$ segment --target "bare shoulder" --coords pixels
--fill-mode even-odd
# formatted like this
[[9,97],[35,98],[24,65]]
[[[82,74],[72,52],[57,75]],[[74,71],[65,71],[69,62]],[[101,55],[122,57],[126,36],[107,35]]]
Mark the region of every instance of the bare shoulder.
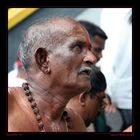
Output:
[[87,132],[86,127],[83,120],[80,115],[76,112],[69,108],[66,108],[66,110],[68,114],[68,115],[70,118],[70,120],[72,127],[71,131],[78,132],[86,132],[86,130]]
[[[20,121],[21,116],[20,118],[19,115],[20,113],[21,115],[20,103],[19,105],[20,100],[20,96],[18,92],[20,91],[20,89],[16,87],[12,87],[8,88],[8,130],[9,132],[14,131],[18,131],[14,128],[16,128],[16,125],[18,121]],[[19,103],[18,101],[19,99]]]
[[8,112],[12,110],[13,107],[14,109],[14,105],[16,101],[16,97],[17,99],[19,97],[19,93],[17,93],[21,90],[20,89],[19,87],[9,87],[8,90]]
[[17,93],[16,92],[16,88],[14,87],[9,87],[8,90],[8,131],[11,131],[13,128],[14,124],[12,123],[15,123],[15,117],[17,105],[16,104],[16,97],[15,97]]
[[14,95],[15,93],[15,89],[13,87],[9,87],[8,90],[8,116],[12,113],[13,107],[14,109],[15,99]]

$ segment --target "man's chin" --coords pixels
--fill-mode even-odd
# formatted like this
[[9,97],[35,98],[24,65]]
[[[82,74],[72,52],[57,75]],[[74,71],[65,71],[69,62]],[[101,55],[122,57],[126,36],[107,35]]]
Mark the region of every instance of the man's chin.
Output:
[[[81,83],[81,87],[82,87],[82,85],[85,90],[87,89],[90,89],[91,88],[91,84],[90,79],[86,78],[84,80],[82,79],[80,83]],[[82,80],[83,80],[83,81],[82,82]]]
[[89,79],[90,81],[90,75],[85,74],[81,74],[79,75],[83,78]]
[[82,93],[90,89],[91,87],[90,79],[85,78],[81,78],[80,76],[80,80],[79,78],[75,86],[77,86],[80,93]]

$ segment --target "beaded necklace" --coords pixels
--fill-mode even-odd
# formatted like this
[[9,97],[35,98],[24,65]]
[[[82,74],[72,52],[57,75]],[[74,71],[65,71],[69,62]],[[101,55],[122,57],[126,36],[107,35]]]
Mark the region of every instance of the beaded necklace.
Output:
[[[27,95],[28,101],[29,101],[34,114],[35,114],[36,120],[38,124],[38,129],[39,127],[40,132],[46,132],[44,124],[38,108],[34,98],[33,97],[30,90],[29,89],[28,83],[24,83],[23,82],[22,87],[24,90],[26,97]],[[63,120],[64,119],[66,126],[66,130],[68,133],[68,129],[71,128],[70,122],[70,118],[69,118],[67,113],[65,110],[62,115]]]

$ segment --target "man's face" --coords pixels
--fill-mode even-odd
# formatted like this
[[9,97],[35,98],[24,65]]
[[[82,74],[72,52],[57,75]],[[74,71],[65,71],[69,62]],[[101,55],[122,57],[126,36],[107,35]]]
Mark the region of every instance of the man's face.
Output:
[[95,37],[91,39],[92,45],[92,51],[95,55],[97,57],[97,61],[101,60],[99,59],[102,58],[102,51],[104,48],[105,44],[105,40],[99,36],[97,35],[95,35]]
[[91,51],[91,44],[90,39],[88,34],[82,26],[75,25],[77,26],[73,28],[72,28],[68,26],[66,28],[65,24],[63,27],[66,34],[65,36],[63,32],[59,32],[59,37],[64,42],[59,44],[61,44],[60,46],[58,43],[58,46],[54,47],[53,51],[50,53],[49,58],[50,63],[51,73],[50,77],[52,85],[51,84],[52,89],[57,86],[57,87],[61,87],[64,89],[66,93],[68,92],[72,95],[77,95],[85,90],[91,86],[90,83],[90,79],[91,65],[96,62],[96,58]]
[[97,96],[90,97],[90,96],[89,94],[86,102],[85,113],[85,118],[86,126],[89,126],[91,122],[93,122],[95,119],[104,109],[105,104],[104,103],[105,93],[103,92],[101,92],[96,95]]

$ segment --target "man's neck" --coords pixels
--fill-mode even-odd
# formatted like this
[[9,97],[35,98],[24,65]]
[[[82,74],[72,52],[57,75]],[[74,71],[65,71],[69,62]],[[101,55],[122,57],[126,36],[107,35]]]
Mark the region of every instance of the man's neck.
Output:
[[65,109],[65,107],[68,101],[69,101],[69,97],[68,99],[64,98],[65,97],[60,94],[59,95],[58,89],[57,91],[56,89],[57,93],[52,92],[48,90],[45,90],[34,83],[30,84],[29,83],[30,91],[31,91],[33,96],[40,111],[43,116],[46,116],[50,121],[55,120],[60,120],[63,112]]

